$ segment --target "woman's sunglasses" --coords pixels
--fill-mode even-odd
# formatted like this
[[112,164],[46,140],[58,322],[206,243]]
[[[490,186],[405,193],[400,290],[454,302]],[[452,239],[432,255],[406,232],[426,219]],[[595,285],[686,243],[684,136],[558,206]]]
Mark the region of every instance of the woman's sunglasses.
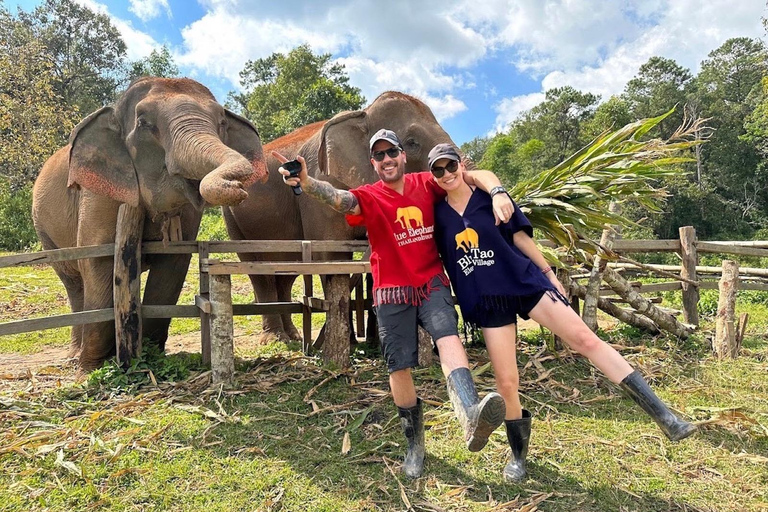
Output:
[[372,153],[372,157],[375,161],[380,162],[384,160],[385,154],[393,159],[397,158],[400,154],[402,150],[401,148],[395,146],[383,151],[377,151]]
[[437,166],[433,166],[431,169],[432,174],[437,178],[442,178],[445,174],[446,171],[450,173],[454,173],[458,170],[459,162],[452,160],[444,167]]

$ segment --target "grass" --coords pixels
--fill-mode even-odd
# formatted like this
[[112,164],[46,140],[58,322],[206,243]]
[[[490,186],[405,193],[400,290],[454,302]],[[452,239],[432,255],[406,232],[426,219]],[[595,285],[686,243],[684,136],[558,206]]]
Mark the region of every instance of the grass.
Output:
[[[414,371],[420,395],[425,401],[427,463],[424,477],[410,482],[398,470],[406,448],[394,407],[388,395],[387,372],[368,347],[358,344],[350,370],[340,371],[296,352],[296,344],[273,343],[240,349],[234,389],[213,388],[197,354],[160,354],[149,351],[126,373],[108,365],[76,383],[72,366],[54,365],[23,375],[0,374],[0,512],[105,510],[238,511],[372,511],[376,510],[481,511],[755,511],[768,510],[768,336],[768,293],[740,292],[736,313],[748,312],[751,318],[740,358],[721,362],[711,356],[708,338],[712,332],[711,292],[702,292],[703,329],[684,344],[673,338],[644,336],[626,326],[600,332],[645,374],[658,394],[677,411],[699,423],[700,432],[676,445],[667,441],[652,421],[583,359],[553,348],[547,335],[536,329],[522,332],[519,350],[522,402],[534,415],[527,481],[518,485],[505,483],[500,476],[509,451],[503,429],[497,430],[482,453],[468,453],[449,405],[439,366]],[[4,320],[67,312],[64,290],[49,267],[10,268],[0,271],[0,306]],[[67,329],[0,338],[0,358],[68,344]],[[191,304],[197,287],[197,264],[193,262],[179,304]],[[252,301],[249,281],[241,275],[233,279],[234,302]],[[257,317],[236,318],[236,336],[260,333]],[[195,334],[200,324],[193,319],[174,319],[172,334]],[[483,372],[477,380],[481,394],[494,388],[492,371]],[[486,352],[473,346],[469,358],[477,368],[488,362]],[[679,307],[679,294],[664,294],[665,306]],[[323,315],[315,315],[316,328],[323,322]]]
[[[405,510],[508,510],[585,511],[621,510],[654,511],[766,510],[768,469],[768,345],[764,336],[768,315],[763,306],[761,319],[752,324],[742,358],[724,362],[713,360],[701,341],[680,345],[668,338],[628,338],[622,330],[607,331],[611,341],[625,346],[624,355],[649,378],[659,395],[677,410],[701,423],[699,434],[676,445],[667,441],[653,423],[583,359],[548,351],[538,331],[528,331],[520,338],[520,361],[523,402],[534,414],[528,481],[519,485],[505,484],[500,476],[508,451],[502,429],[495,432],[485,450],[479,453],[466,452],[437,367],[416,370],[415,379],[426,405],[427,455],[425,477],[409,482],[398,470],[405,448],[381,361],[356,352],[351,370],[332,370],[280,343],[261,348],[238,363],[237,386],[231,391],[208,388],[208,373],[200,373],[199,361],[184,354],[161,356],[136,367],[144,375],[143,384],[118,387],[108,372],[100,370],[84,384],[44,385],[61,377],[50,369],[22,380],[12,379],[0,394],[0,511],[57,510],[291,510],[332,511]],[[185,381],[152,383],[148,371],[158,376],[185,366],[191,373]],[[483,393],[493,388],[492,373],[484,372],[477,381]],[[478,366],[487,362],[484,351],[472,348],[470,358]],[[343,453],[345,435],[349,437],[350,452]]]

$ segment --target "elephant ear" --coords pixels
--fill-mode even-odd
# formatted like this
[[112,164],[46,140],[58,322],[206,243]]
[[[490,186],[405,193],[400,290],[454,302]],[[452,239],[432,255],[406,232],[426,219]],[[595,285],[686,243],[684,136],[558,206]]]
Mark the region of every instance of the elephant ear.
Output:
[[317,157],[320,173],[332,176],[350,188],[375,181],[376,177],[371,167],[368,147],[369,141],[367,121],[367,115],[365,111],[348,111],[336,115],[323,125]]
[[226,109],[227,129],[225,144],[229,147],[237,151],[241,154],[250,162],[254,172],[253,179],[247,183],[251,183],[256,180],[263,181],[267,179],[268,175],[267,167],[264,158],[261,140],[258,132],[256,128],[249,120]]
[[137,175],[131,158],[123,142],[120,126],[116,119],[113,107],[104,107],[88,116],[75,127],[70,136],[70,150],[68,187],[82,186],[97,194],[110,197],[115,200],[135,207],[139,207],[139,189]]

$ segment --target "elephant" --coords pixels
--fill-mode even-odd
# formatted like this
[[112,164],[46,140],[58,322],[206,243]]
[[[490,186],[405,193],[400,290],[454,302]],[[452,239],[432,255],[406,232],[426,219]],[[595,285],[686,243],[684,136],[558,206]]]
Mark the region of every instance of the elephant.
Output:
[[[326,181],[338,188],[348,189],[379,180],[370,163],[369,139],[378,129],[385,128],[395,131],[402,142],[407,155],[406,173],[427,170],[429,150],[439,143],[452,142],[427,105],[415,97],[399,92],[389,91],[382,94],[363,110],[342,112],[330,119],[305,126],[264,146],[270,175],[265,186],[248,188],[249,197],[239,205],[222,207],[229,236],[234,240],[266,240],[273,239],[296,240],[340,240],[365,239],[365,228],[348,226],[343,216],[306,194],[294,196],[277,171],[280,163],[269,153],[274,150],[291,158],[300,154],[306,159],[309,171],[314,178]],[[290,301],[291,289],[295,276],[255,276],[251,278],[257,302]],[[289,315],[281,315],[267,315],[262,319],[265,337],[299,340],[300,336]],[[296,254],[238,254],[242,261],[287,261],[300,259]],[[349,254],[312,253],[315,260],[350,258]]]
[[[420,209],[414,206],[409,206],[407,207],[398,208],[396,212],[397,217],[396,221],[400,223],[402,229],[406,229],[410,227],[423,227],[423,215]],[[412,225],[411,221],[415,222],[415,226]]]
[[[223,108],[205,86],[188,78],[143,77],[132,82],[114,103],[90,114],[73,129],[68,143],[46,161],[33,187],[32,218],[44,250],[114,243],[119,208],[123,202],[139,209],[144,215],[142,240],[147,241],[167,240],[170,224],[184,241],[196,239],[205,204],[216,206],[237,204],[247,196],[246,187],[268,176],[261,141],[256,128],[247,120]],[[64,286],[73,312],[113,307],[113,257],[101,257],[52,264]],[[142,257],[141,270],[149,270],[142,303],[150,305],[176,304],[186,276],[191,255],[167,255],[153,254]],[[100,322],[71,328],[71,356],[77,356],[81,372],[96,369],[115,352],[115,322]],[[170,319],[143,319],[143,336],[164,350]]]
[[479,247],[479,235],[473,228],[468,228],[463,231],[459,233],[455,236],[455,240],[457,245],[456,248],[457,249],[461,248],[466,254],[471,249]]

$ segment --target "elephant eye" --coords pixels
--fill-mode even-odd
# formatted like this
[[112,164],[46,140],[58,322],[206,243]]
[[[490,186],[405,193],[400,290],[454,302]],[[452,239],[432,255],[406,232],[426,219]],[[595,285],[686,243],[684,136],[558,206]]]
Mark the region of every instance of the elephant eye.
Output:
[[142,128],[150,128],[153,126],[152,123],[145,118],[143,117],[139,117],[136,122],[137,127]]
[[417,149],[421,146],[420,145],[415,139],[410,138],[406,140],[405,145],[406,152],[410,152],[409,151],[413,152],[413,150]]

